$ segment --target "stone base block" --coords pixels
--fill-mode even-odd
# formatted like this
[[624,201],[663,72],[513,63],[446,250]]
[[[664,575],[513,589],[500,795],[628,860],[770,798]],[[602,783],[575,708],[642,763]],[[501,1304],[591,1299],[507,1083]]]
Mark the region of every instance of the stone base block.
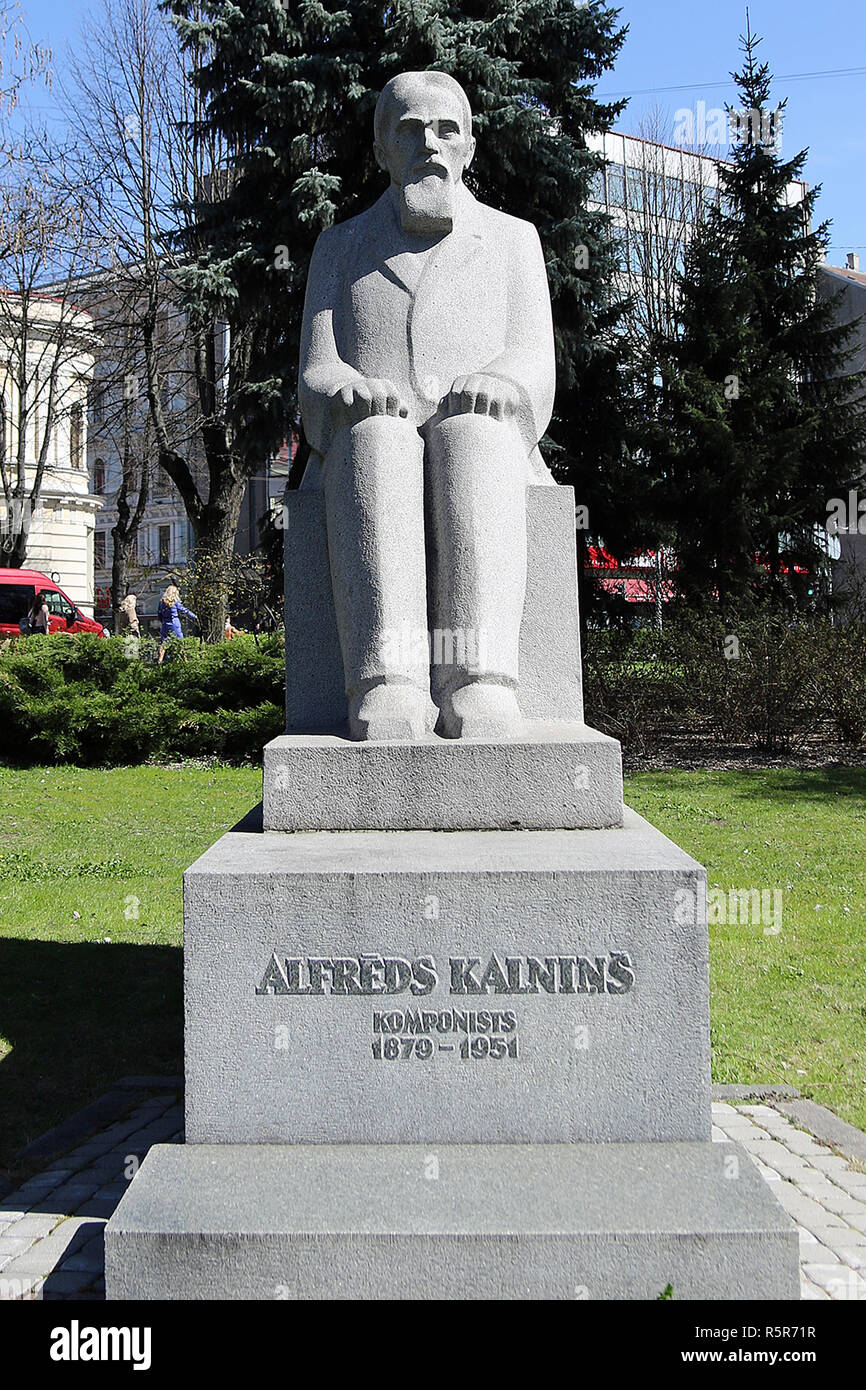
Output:
[[106,1295],[109,1299],[354,1300],[655,1300],[670,1284],[674,1300],[791,1300],[799,1298],[798,1234],[745,1152],[733,1144],[683,1143],[651,1145],[459,1146],[155,1146],[105,1230]]
[[621,830],[263,832],[252,818],[221,838],[185,874],[186,1134],[191,1143],[529,1143],[703,1140],[710,1136],[710,1078],[705,870],[636,814],[627,810]]
[[493,742],[443,739],[433,735],[414,743],[353,741],[346,735],[282,735],[265,746],[263,784],[265,830],[410,830],[567,829],[600,828],[622,825],[623,802],[620,743],[581,723],[539,723],[528,724],[525,734],[512,740]]

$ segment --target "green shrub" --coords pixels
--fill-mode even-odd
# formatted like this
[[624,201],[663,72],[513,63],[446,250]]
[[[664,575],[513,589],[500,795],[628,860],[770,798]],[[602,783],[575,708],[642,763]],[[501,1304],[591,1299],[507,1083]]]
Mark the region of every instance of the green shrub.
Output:
[[[648,755],[673,737],[694,735],[720,747],[749,746],[771,753],[790,752],[815,735],[857,745],[866,737],[866,613],[834,625],[824,619],[768,614],[736,622],[712,614],[667,619],[664,632],[589,633],[585,651],[584,684],[587,721],[620,740],[629,754]],[[8,762],[107,765],[169,760],[174,757],[217,757],[227,760],[259,759],[263,745],[283,730],[284,660],[281,634],[255,640],[250,635],[210,647],[193,638],[172,643],[163,666],[156,665],[157,644],[144,638],[136,650],[124,638],[50,636],[9,641],[0,651],[0,758]]]
[[10,642],[0,653],[0,758],[10,762],[109,765],[168,759],[177,756],[216,756],[229,760],[258,759],[263,744],[283,730],[284,664],[282,639],[278,635],[258,640],[245,636],[218,646],[204,646],[194,639],[174,643],[162,667],[156,664],[156,645],[144,638],[136,649],[126,638],[67,637],[63,635]]
[[839,739],[856,746],[866,735],[866,621],[863,614],[835,624],[817,616],[793,617],[787,613],[769,612],[737,621],[714,613],[697,616],[681,614],[667,620],[663,633],[642,631],[634,640],[628,634],[590,633],[586,643],[584,679],[587,722],[620,739],[628,753],[644,755],[674,735],[696,735],[722,747],[745,746],[773,755],[798,750],[808,738]]

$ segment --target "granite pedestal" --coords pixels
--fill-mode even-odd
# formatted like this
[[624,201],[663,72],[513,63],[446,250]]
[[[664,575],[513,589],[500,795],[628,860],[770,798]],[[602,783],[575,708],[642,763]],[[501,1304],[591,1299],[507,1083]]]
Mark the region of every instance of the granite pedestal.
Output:
[[153,1148],[105,1233],[106,1283],[111,1297],[120,1299],[654,1300],[671,1284],[674,1299],[766,1300],[798,1298],[797,1235],[748,1156],[736,1144],[674,1143],[670,1144],[420,1146],[343,1144],[315,1146],[161,1145]]
[[345,728],[346,701],[328,569],[321,495],[313,491],[290,498],[287,546],[287,732],[264,749],[263,805],[204,854],[185,874],[186,1145],[153,1149],[105,1230],[108,1298],[653,1299],[671,1283],[676,1299],[797,1298],[797,1232],[743,1151],[710,1143],[710,1068],[705,873],[697,863],[623,804],[620,746],[583,723],[571,490],[533,486],[528,490],[529,584],[521,640],[523,730],[499,741],[423,737],[412,743],[351,741]]
[[710,1137],[710,1069],[704,869],[633,812],[626,809],[624,828],[615,831],[325,832],[289,835],[259,831],[255,816],[216,843],[185,874],[186,1135],[189,1143],[536,1143],[701,1140]]
[[105,1231],[107,1292],[111,1298],[556,1298],[653,1299],[670,1283],[677,1298],[797,1298],[797,1233],[743,1150],[711,1144],[708,1005],[704,870],[632,811],[625,810],[622,828],[594,831],[266,833],[254,812],[197,861],[185,875],[186,1146],[154,1148]]
[[345,733],[282,735],[264,748],[264,829],[282,831],[355,830],[477,830],[605,828],[622,824],[622,773],[620,745],[582,722],[528,722],[519,738],[498,742],[441,739],[434,734],[410,743],[352,741]]

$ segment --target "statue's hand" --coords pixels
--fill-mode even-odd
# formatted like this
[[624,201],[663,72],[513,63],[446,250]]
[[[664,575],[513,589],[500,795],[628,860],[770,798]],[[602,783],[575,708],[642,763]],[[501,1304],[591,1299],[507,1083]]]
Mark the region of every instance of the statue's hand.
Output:
[[393,382],[388,379],[365,378],[360,381],[348,384],[339,391],[338,397],[351,423],[356,423],[372,416],[385,415],[404,418],[408,417],[409,409]]
[[507,420],[514,416],[520,405],[519,392],[513,384],[503,378],[483,373],[478,373],[456,379],[443,403],[448,414],[473,413],[488,415],[496,419]]

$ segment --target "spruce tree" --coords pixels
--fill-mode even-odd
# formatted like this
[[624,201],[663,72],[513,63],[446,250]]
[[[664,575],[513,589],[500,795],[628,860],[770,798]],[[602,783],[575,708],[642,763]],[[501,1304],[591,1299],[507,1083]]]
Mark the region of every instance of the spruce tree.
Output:
[[[558,479],[575,483],[594,530],[596,514],[606,513],[608,533],[627,515],[619,482],[624,450],[623,343],[617,339],[614,267],[607,216],[587,209],[600,158],[586,148],[586,132],[608,129],[622,104],[603,105],[592,96],[596,80],[612,65],[626,32],[617,26],[618,11],[597,0],[578,5],[573,0],[398,0],[386,6],[369,0],[172,0],[173,15],[185,42],[200,49],[204,133],[217,133],[233,150],[231,186],[215,217],[199,224],[204,247],[185,277],[190,303],[205,312],[222,311],[249,337],[251,356],[245,382],[233,405],[250,451],[277,447],[295,415],[299,332],[309,257],[319,231],[372,205],[385,186],[372,154],[372,118],[377,96],[388,79],[402,70],[435,68],[449,72],[466,88],[479,147],[466,182],[482,201],[536,223],[545,252],[555,321],[559,390],[544,451]],[[302,443],[293,474],[296,481],[306,457]]]
[[746,60],[734,77],[744,110],[735,113],[738,128],[731,163],[719,165],[719,198],[691,244],[679,288],[678,333],[663,351],[662,437],[656,440],[658,507],[675,536],[680,591],[692,602],[719,600],[724,608],[741,610],[757,601],[804,602],[828,564],[821,536],[829,499],[852,486],[863,471],[866,422],[862,409],[863,375],[846,374],[851,330],[836,321],[834,302],[819,299],[816,289],[818,264],[828,240],[828,223],[811,226],[820,186],[808,190],[802,202],[788,202],[788,185],[802,178],[807,150],[785,161],[778,146],[783,105],[772,112],[769,65],[757,61],[758,40],[749,33],[740,40]]

